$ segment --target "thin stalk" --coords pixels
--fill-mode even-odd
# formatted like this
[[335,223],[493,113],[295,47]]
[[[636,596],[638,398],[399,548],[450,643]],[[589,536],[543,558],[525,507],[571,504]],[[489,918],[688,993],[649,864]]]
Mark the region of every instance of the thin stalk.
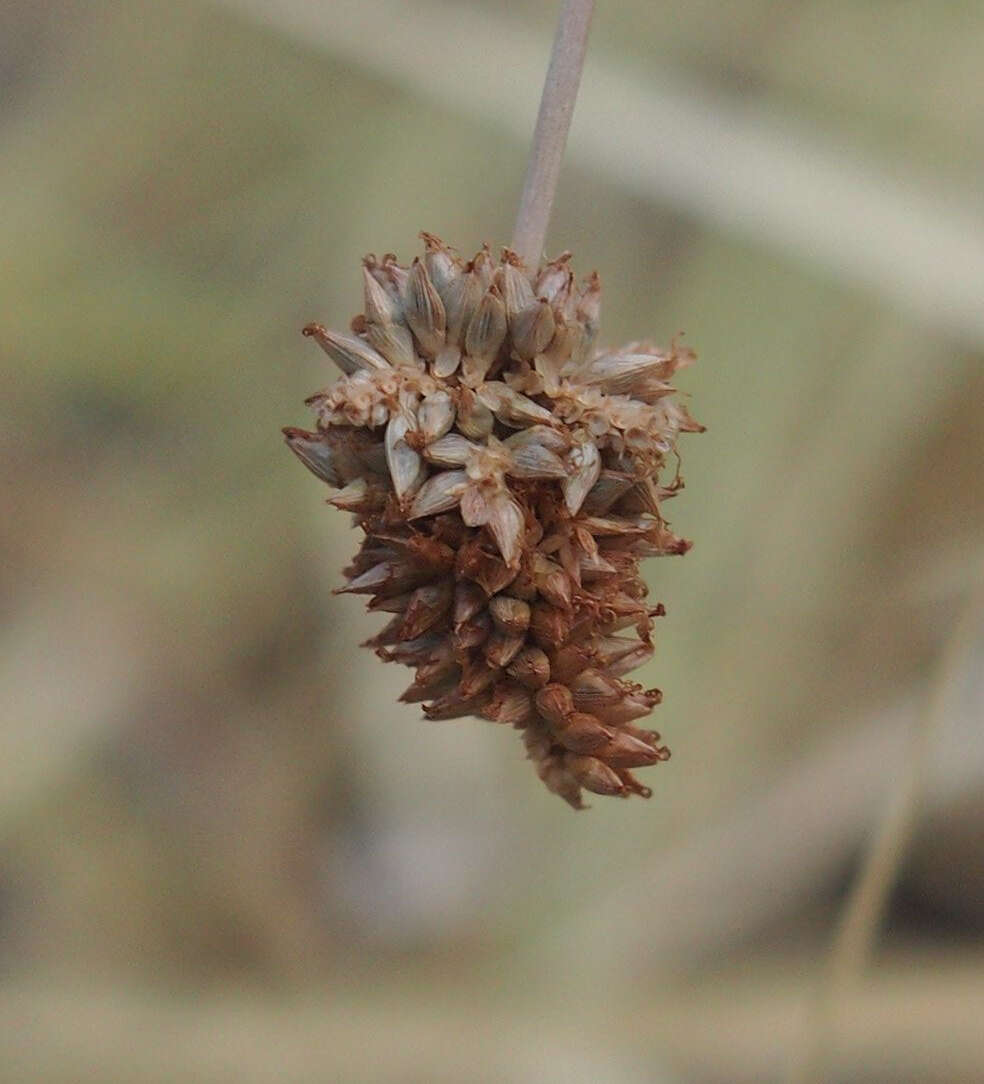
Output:
[[564,0],[560,15],[542,95],[511,247],[531,272],[537,268],[543,253],[548,225],[583,67],[594,0]]
[[830,950],[820,985],[810,1006],[803,1041],[788,1077],[789,1084],[820,1084],[826,1080],[837,1006],[859,981],[870,956],[890,892],[896,880],[915,825],[926,786],[934,745],[945,723],[949,694],[970,650],[984,611],[984,568],[965,607],[941,653],[923,714],[916,724],[903,771],[875,831],[856,880],[847,899]]

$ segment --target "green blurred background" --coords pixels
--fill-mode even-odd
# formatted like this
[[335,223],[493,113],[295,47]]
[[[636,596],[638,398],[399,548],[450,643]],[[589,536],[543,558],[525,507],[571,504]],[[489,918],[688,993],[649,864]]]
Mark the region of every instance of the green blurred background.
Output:
[[[984,206],[984,11],[978,2],[601,2],[548,245],[605,281],[604,341],[685,333],[700,360],[679,379],[709,432],[683,444],[687,489],[671,507],[675,529],[696,542],[687,559],[648,563],[649,584],[669,610],[642,681],[665,689],[656,722],[674,751],[649,803],[601,801],[577,816],[536,781],[516,736],[485,722],[426,723],[396,699],[406,675],[355,646],[378,625],[354,598],[330,596],[357,537],[281,444],[279,426],[308,422],[302,399],[336,375],[298,329],[313,318],[341,328],[360,307],[359,260],[367,250],[413,256],[424,228],[464,250],[508,241],[557,5],[535,2],[354,0],[6,2],[0,8],[0,422],[4,508],[0,528],[0,1079],[16,1082],[716,1082],[781,1080],[809,1025],[804,1011],[865,843],[903,773],[932,687],[946,709],[924,770],[928,792],[872,964],[839,1003],[827,1040],[832,1081],[980,1081],[984,1054],[984,736],[981,725],[984,622],[973,601],[984,557]],[[969,632],[938,669],[963,612]]]

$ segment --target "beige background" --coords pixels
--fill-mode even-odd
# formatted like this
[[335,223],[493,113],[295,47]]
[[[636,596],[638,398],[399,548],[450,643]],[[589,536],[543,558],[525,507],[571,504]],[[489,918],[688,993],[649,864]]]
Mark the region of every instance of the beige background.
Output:
[[838,1081],[975,1081],[984,1057],[984,753],[979,612],[941,678],[938,661],[981,579],[984,514],[984,208],[984,11],[974,2],[601,2],[548,247],[603,275],[605,342],[685,332],[700,361],[680,378],[708,432],[683,443],[686,490],[670,507],[675,528],[697,543],[686,559],[648,563],[649,584],[669,610],[643,679],[666,693],[655,720],[674,751],[649,803],[601,801],[577,816],[535,781],[516,736],[485,722],[426,723],[395,699],[406,677],[355,646],[380,623],[331,589],[357,539],[281,444],[279,426],[308,422],[302,398],[335,376],[298,329],[311,318],[341,328],[360,307],[359,258],[369,250],[412,256],[422,227],[467,250],[508,240],[557,5],[377,0],[71,3],[7,0],[0,10],[0,417],[4,513],[0,519],[0,1078],[13,1081],[607,1081],[764,1081],[781,1079],[852,871],[894,785],[935,679],[946,709],[926,772],[931,792],[871,967],[841,1004],[828,1041]]

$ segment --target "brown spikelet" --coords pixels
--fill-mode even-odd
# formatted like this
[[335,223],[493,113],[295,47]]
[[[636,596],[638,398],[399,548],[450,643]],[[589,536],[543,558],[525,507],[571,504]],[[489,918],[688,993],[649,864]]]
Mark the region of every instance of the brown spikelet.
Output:
[[634,726],[658,704],[662,694],[625,680],[625,675],[652,657],[652,626],[664,607],[648,603],[638,564],[644,557],[684,554],[691,544],[671,533],[660,506],[683,486],[679,471],[660,481],[681,432],[701,432],[667,381],[695,356],[674,343],[668,352],[641,341],[615,351],[595,348],[602,288],[595,273],[577,290],[567,252],[530,275],[509,249],[495,268],[487,247],[465,264],[437,238],[424,232],[425,255],[402,268],[394,256],[366,257],[363,269],[364,309],[344,335],[311,323],[305,330],[339,366],[342,379],[308,400],[318,420],[315,432],[286,427],[286,444],[317,477],[337,490],[330,502],[353,515],[365,538],[338,592],[369,595],[368,608],[391,616],[368,644],[382,659],[408,665],[415,677],[400,699],[421,704],[429,720],[476,716],[523,730],[527,754],[544,784],[576,809],[583,808],[582,789],[601,795],[652,794],[631,772],[670,758],[657,733]]

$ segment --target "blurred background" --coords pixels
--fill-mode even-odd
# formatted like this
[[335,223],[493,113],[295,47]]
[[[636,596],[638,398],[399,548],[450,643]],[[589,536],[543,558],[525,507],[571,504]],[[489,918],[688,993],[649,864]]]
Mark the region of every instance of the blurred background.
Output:
[[[679,379],[709,432],[682,444],[687,489],[671,507],[674,527],[696,544],[685,560],[648,562],[649,584],[669,610],[641,681],[665,690],[655,721],[674,751],[649,803],[602,801],[578,816],[537,782],[515,734],[482,722],[427,723],[396,699],[407,678],[356,646],[380,624],[355,598],[330,596],[357,538],[283,446],[279,426],[309,422],[303,398],[336,376],[299,329],[312,318],[342,329],[361,306],[359,259],[368,251],[415,255],[424,228],[464,250],[508,242],[558,5],[527,0],[245,0],[112,3],[8,0],[0,8],[0,478],[0,1078],[14,1082],[746,1082],[782,1080],[811,1028],[824,1026],[830,1081],[979,1081],[984,1057],[984,618],[979,600],[984,554],[984,205],[984,11],[978,3],[601,0],[549,241],[605,281],[604,342],[685,334],[700,360]],[[809,1013],[834,927],[876,825],[913,770],[913,733],[931,726],[923,802],[873,957],[822,1024]]]

